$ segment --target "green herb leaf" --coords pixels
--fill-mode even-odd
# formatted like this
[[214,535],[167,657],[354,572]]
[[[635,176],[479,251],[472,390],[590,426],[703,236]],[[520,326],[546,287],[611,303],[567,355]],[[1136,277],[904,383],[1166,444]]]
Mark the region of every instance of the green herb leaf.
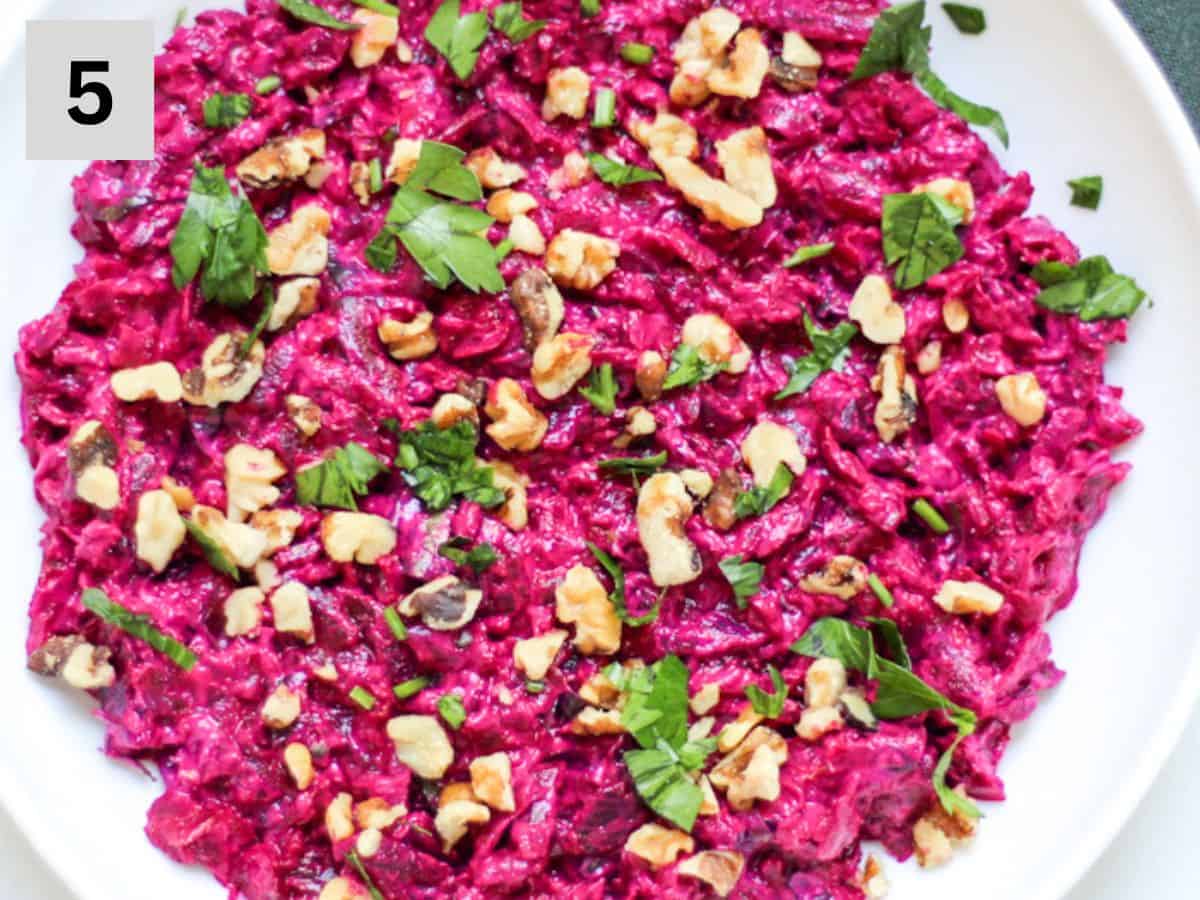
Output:
[[885,608],[891,608],[894,604],[895,600],[891,592],[878,576],[872,573],[867,576],[867,584]]
[[479,438],[478,430],[473,422],[463,419],[446,429],[439,429],[431,420],[425,420],[414,429],[398,432],[399,441],[396,462],[406,482],[428,509],[435,512],[446,509],[456,497],[462,497],[488,509],[502,505],[507,499],[505,492],[494,484],[494,474],[491,467],[478,461],[475,454]]
[[625,686],[629,691],[629,696],[622,710],[622,723],[642,748],[657,748],[661,740],[674,749],[683,746],[687,738],[689,672],[687,666],[676,656],[671,653],[628,680]]
[[245,358],[250,352],[262,334],[270,318],[275,306],[276,296],[274,287],[268,283],[263,292],[263,309],[250,332],[243,341],[239,348],[238,355],[239,359]]
[[607,472],[632,475],[652,474],[660,469],[668,462],[668,452],[664,450],[656,454],[639,457],[615,457],[603,460],[597,463],[598,468]]
[[732,588],[738,607],[745,608],[747,604],[747,599],[755,595],[759,591],[765,567],[759,562],[743,562],[743,556],[739,554],[722,559],[719,563],[720,570]]
[[110,599],[104,591],[96,588],[90,588],[83,591],[81,598],[82,605],[108,623],[143,641],[186,671],[192,670],[198,661],[197,656],[188,648],[153,625],[147,616],[134,613],[122,605]]
[[650,63],[656,54],[653,47],[644,43],[634,42],[628,42],[623,44],[620,50],[620,55],[623,60],[631,64],[638,65],[644,65]]
[[986,29],[986,17],[984,11],[977,7],[956,3],[943,3],[942,7],[959,31],[964,34],[973,35],[982,34]]
[[608,597],[619,620],[623,623],[633,627],[640,627],[657,621],[660,609],[660,603],[656,602],[647,613],[640,616],[631,615],[626,604],[625,583],[624,573],[619,563],[609,554],[591,542],[587,542],[587,547],[612,580],[613,588]]
[[306,0],[278,0],[279,6],[284,10],[301,21],[335,30],[347,31],[361,29],[361,24],[340,20],[325,10]]
[[950,525],[938,510],[924,498],[919,498],[911,504],[912,511],[927,524],[935,534],[944,535],[950,531]]
[[580,0],[581,15],[588,18],[597,16],[601,10],[601,0]]
[[375,194],[382,190],[383,186],[383,174],[382,165],[380,159],[376,157],[371,159],[368,165],[369,190],[371,194]]
[[930,192],[918,194],[892,194],[884,197],[882,227],[885,258],[889,265],[898,265],[895,274],[895,283],[901,290],[917,287],[962,258],[965,250],[954,229],[962,220],[962,212]]
[[415,695],[429,685],[429,679],[424,677],[417,677],[405,681],[398,684],[393,687],[393,694],[399,700],[405,700],[410,698]]
[[727,368],[727,364],[712,364],[703,359],[696,348],[690,345],[681,343],[674,350],[667,374],[661,389],[665,391],[680,387],[689,387],[710,379]]
[[256,84],[254,89],[256,94],[260,96],[266,96],[271,94],[278,90],[282,85],[282,80],[279,75],[271,74],[260,79]]
[[869,678],[876,678],[878,674],[877,658],[870,632],[838,618],[827,617],[815,621],[800,639],[793,643],[790,648],[792,652],[813,658],[833,657],[839,660],[848,668],[861,672]]
[[768,665],[768,670],[774,689],[772,693],[768,693],[756,685],[746,685],[745,693],[754,711],[765,718],[772,719],[781,716],[787,697],[788,690],[780,671],[772,665]]
[[460,18],[461,0],[444,0],[431,18],[424,33],[426,40],[447,60],[455,74],[461,79],[466,80],[473,72],[481,48],[488,34],[489,24],[486,12],[475,12]]
[[598,128],[609,128],[615,123],[616,93],[610,88],[598,88],[594,95],[594,105],[592,126]]
[[1068,185],[1072,190],[1071,203],[1076,206],[1092,210],[1098,209],[1102,198],[1103,188],[1103,176],[1087,176],[1068,181]]
[[498,561],[499,556],[495,548],[489,543],[484,542],[469,547],[469,542],[459,536],[441,544],[438,548],[439,554],[457,565],[471,568],[476,574],[480,574]]
[[319,463],[307,466],[298,470],[295,475],[297,502],[303,505],[339,508],[354,511],[358,510],[356,497],[367,494],[372,480],[387,469],[387,465],[359,443],[352,442],[339,449]]
[[599,179],[605,183],[618,187],[644,182],[662,181],[662,176],[657,172],[626,163],[621,160],[593,152],[588,152],[587,157],[592,168]]
[[858,333],[857,327],[849,322],[842,322],[830,330],[822,330],[804,313],[804,326],[813,350],[808,354],[791,362],[789,382],[773,398],[778,401],[807,391],[821,374],[828,371],[841,371],[850,354],[849,344]]
[[798,247],[794,252],[783,264],[786,269],[798,266],[805,262],[828,255],[835,247],[834,242],[829,242]]
[[687,832],[692,831],[704,798],[700,788],[688,778],[685,770],[672,754],[660,749],[629,750],[622,755],[638,794],[650,809],[661,817]]
[[941,755],[933,773],[932,780],[935,791],[944,810],[951,815],[958,815],[977,820],[981,814],[978,808],[971,800],[948,787],[945,780],[954,754],[967,735],[961,733]]
[[1145,299],[1146,294],[1131,277],[1116,273],[1105,256],[1091,256],[1072,268],[1061,263],[1043,262],[1034,269],[1033,276],[1044,288],[1035,299],[1038,304],[1052,311],[1077,314],[1084,322],[1103,318],[1125,318],[1133,314]]
[[460,695],[453,693],[448,693],[441,696],[437,702],[437,710],[442,719],[454,730],[458,730],[466,720],[467,714]]
[[242,93],[225,94],[217,92],[211,95],[204,101],[202,109],[205,126],[209,128],[230,128],[240,123],[250,114],[252,107],[252,101],[249,95]]
[[908,670],[912,670],[912,662],[905,643],[897,625],[893,620],[880,617],[867,617],[868,622],[879,631],[890,658]]
[[349,691],[349,698],[364,710],[371,711],[375,706],[377,701],[373,694],[367,689],[361,686],[356,686]]
[[614,414],[616,397],[618,387],[615,379],[612,364],[605,363],[599,367],[591,369],[589,377],[589,385],[579,389],[580,394],[586,398],[598,412],[609,417]]
[[226,550],[220,543],[191,518],[183,518],[184,525],[191,537],[197,542],[210,565],[218,571],[236,581],[240,579],[239,569]]
[[768,485],[764,487],[755,487],[750,490],[739,493],[735,499],[734,512],[739,519],[763,515],[769,511],[790,492],[794,479],[794,474],[785,464],[780,463]]
[[358,6],[389,17],[398,18],[400,9],[384,0],[351,0],[351,2]]
[[372,900],[385,900],[384,896],[375,884],[360,857],[356,849],[351,849],[347,854],[347,858],[354,868],[366,887]]
[[1003,115],[996,109],[970,101],[951,90],[934,72],[927,70],[916,74],[916,79],[921,86],[937,104],[953,112],[971,124],[990,129],[997,135],[1005,147],[1009,147],[1010,137]]
[[497,6],[493,12],[493,26],[508,37],[514,43],[519,43],[539,32],[546,27],[548,21],[544,19],[530,20],[525,18],[523,14],[522,2],[516,2],[503,3]]
[[384,619],[394,637],[399,641],[403,641],[407,640],[408,634],[406,626],[398,611],[393,606],[387,606],[384,611]]
[[430,140],[421,141],[417,164],[405,181],[405,188],[425,190],[465,202],[475,202],[482,199],[483,194],[481,185],[475,173],[464,165],[465,152],[452,145]]

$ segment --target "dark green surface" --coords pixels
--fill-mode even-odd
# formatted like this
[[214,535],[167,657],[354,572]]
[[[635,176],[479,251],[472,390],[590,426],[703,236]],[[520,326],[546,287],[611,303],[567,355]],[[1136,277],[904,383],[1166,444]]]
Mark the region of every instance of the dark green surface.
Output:
[[1200,0],[1123,0],[1121,5],[1157,56],[1176,90],[1195,127],[1200,128]]

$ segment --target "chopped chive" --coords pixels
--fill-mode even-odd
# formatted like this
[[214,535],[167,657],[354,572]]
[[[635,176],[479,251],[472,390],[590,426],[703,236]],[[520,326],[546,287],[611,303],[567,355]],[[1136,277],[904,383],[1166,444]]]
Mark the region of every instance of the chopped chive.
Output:
[[891,592],[878,576],[872,573],[867,576],[867,584],[875,594],[883,606],[890,608],[894,605],[895,599]]
[[912,511],[928,525],[932,531],[939,535],[944,535],[950,531],[950,527],[943,515],[924,498],[920,498],[912,503]]
[[795,250],[793,254],[783,263],[783,267],[791,268],[798,266],[807,261],[825,256],[834,249],[835,244],[830,242],[802,246]]
[[398,700],[405,700],[414,696],[426,687],[429,683],[429,679],[424,677],[417,677],[405,681],[398,684],[393,687],[393,693]]
[[364,883],[372,900],[384,900],[383,894],[375,884],[356,850],[351,849],[347,855],[347,859],[353,866]]
[[384,616],[386,622],[389,628],[396,639],[400,641],[405,641],[408,635],[406,626],[395,607],[389,607],[385,609]]
[[526,680],[525,687],[526,691],[531,694],[539,694],[545,691],[546,687],[545,683],[541,681]]
[[187,18],[188,14],[188,8],[185,6],[178,9],[174,22],[173,30],[178,30],[183,25]]
[[593,17],[599,14],[601,9],[601,0],[580,0],[580,6],[581,12],[584,17]]
[[355,686],[349,693],[349,698],[366,711],[372,710],[375,706],[377,701],[373,694],[368,690],[361,686]]
[[277,75],[273,74],[264,77],[257,82],[254,89],[256,94],[263,96],[273,93],[281,87],[282,83],[282,79]]
[[186,671],[190,671],[197,663],[197,657],[191,650],[153,625],[147,616],[135,613],[108,597],[104,591],[96,588],[87,588],[81,595],[82,605],[108,623],[134,637],[141,640]]
[[647,44],[636,42],[628,42],[621,47],[620,54],[622,59],[630,64],[641,65],[648,64],[654,57],[655,53],[654,48]]
[[376,193],[382,190],[383,184],[382,166],[379,158],[374,158],[370,161],[369,168],[369,186],[371,193]]
[[439,698],[437,704],[437,710],[442,719],[454,730],[458,730],[466,720],[467,714],[460,695],[453,693],[446,693]]
[[594,109],[592,127],[607,128],[612,126],[615,121],[615,107],[616,101],[615,92],[609,88],[601,88],[596,91],[594,102]]

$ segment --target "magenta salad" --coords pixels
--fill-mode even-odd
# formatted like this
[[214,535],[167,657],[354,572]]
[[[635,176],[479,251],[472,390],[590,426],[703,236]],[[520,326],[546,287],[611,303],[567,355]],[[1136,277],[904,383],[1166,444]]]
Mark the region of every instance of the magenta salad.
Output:
[[[162,782],[145,833],[170,858],[208,868],[235,899],[531,898],[883,898],[887,856],[937,867],[986,827],[977,804],[1005,799],[999,766],[1012,730],[1059,680],[1045,623],[1074,598],[1081,544],[1128,470],[1111,452],[1140,431],[1102,365],[1146,295],[1102,256],[1087,256],[1030,205],[1030,177],[1004,171],[990,148],[1010,141],[1002,113],[957,93],[931,57],[932,24],[989,39],[982,10],[862,0],[443,0],[248,0],[246,12],[206,11],[176,29],[156,61],[156,159],[92,164],[73,184],[82,262],[54,308],[19,335],[24,439],[45,517],[42,570],[30,608],[28,667],[94,695],[108,755],[142,764]],[[1100,206],[1100,177],[1071,182],[1077,205]]]

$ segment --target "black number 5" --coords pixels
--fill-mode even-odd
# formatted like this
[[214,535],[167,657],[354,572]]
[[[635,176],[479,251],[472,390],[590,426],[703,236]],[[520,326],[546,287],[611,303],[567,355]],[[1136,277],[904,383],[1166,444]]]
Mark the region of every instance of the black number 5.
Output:
[[82,125],[100,125],[109,118],[113,109],[113,96],[108,86],[98,81],[83,82],[84,73],[107,73],[110,67],[108,61],[88,61],[72,60],[70,64],[70,99],[80,99],[90,94],[97,99],[97,108],[91,112],[86,112],[78,104],[66,110],[73,121]]

